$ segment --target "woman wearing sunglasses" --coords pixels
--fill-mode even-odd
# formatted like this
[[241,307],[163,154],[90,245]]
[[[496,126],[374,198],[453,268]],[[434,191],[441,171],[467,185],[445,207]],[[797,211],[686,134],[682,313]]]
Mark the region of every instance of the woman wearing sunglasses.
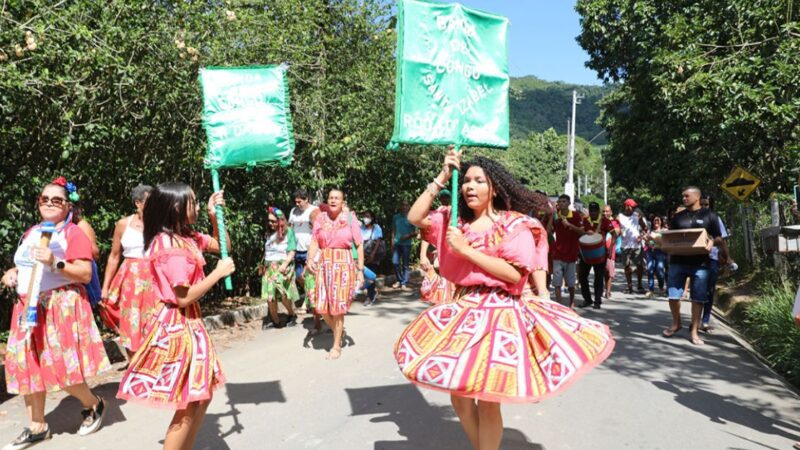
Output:
[[268,237],[266,241],[263,266],[259,269],[262,276],[262,290],[261,297],[268,301],[271,322],[265,326],[269,328],[281,328],[277,307],[277,300],[281,301],[287,310],[288,314],[286,326],[294,326],[298,321],[293,309],[293,303],[299,299],[299,293],[295,283],[294,259],[296,250],[296,239],[293,229],[288,227],[284,213],[278,208],[270,207],[268,215]]
[[[38,199],[38,210],[42,221],[55,224],[55,230],[47,248],[40,246],[41,225],[34,226],[24,234],[14,258],[15,267],[5,272],[2,282],[5,286],[16,289],[20,298],[14,305],[5,360],[5,374],[8,392],[23,395],[28,411],[29,424],[16,439],[6,446],[6,450],[16,450],[28,447],[51,437],[51,433],[45,419],[45,393],[62,389],[79,400],[83,406],[78,434],[83,436],[97,431],[102,424],[105,406],[101,398],[93,394],[86,383],[86,379],[110,368],[101,337],[94,320],[84,285],[90,281],[92,274],[92,245],[85,233],[70,220],[72,204],[79,199],[74,185],[60,177],[44,187]],[[27,293],[36,261],[42,263],[45,268],[42,273],[36,325],[29,332],[23,326]]]

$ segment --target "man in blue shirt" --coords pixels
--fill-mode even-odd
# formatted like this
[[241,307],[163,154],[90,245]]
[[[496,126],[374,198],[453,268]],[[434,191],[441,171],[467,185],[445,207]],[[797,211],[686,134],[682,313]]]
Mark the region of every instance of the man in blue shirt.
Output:
[[392,259],[395,269],[395,273],[397,280],[392,287],[406,290],[409,279],[409,269],[412,240],[417,233],[417,229],[409,223],[407,216],[410,206],[407,200],[402,202],[400,212],[394,215],[392,222],[392,242],[393,248]]

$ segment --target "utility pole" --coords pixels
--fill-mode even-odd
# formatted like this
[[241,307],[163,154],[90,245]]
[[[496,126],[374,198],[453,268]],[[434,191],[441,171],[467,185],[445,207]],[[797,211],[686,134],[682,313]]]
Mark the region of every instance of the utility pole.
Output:
[[575,142],[576,105],[580,104],[580,100],[584,97],[578,95],[576,90],[573,90],[572,97],[572,118],[568,125],[569,131],[570,131],[568,139],[569,145],[568,150],[567,173],[567,181],[564,188],[565,193],[574,201],[575,190],[574,177]]
[[605,163],[603,169],[604,175],[603,179],[604,183],[603,196],[604,205],[608,205],[608,190],[607,169]]

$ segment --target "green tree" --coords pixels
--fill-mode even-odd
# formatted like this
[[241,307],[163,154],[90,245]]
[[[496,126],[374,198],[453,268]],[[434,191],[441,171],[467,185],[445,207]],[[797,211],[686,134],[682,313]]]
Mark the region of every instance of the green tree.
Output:
[[765,180],[760,195],[787,190],[791,182],[790,171],[795,168],[800,131],[800,97],[798,91],[800,76],[800,27],[791,1],[760,2],[733,0],[722,5],[715,1],[599,0],[579,0],[576,8],[581,16],[582,33],[577,40],[590,55],[588,65],[606,81],[619,84],[602,102],[601,124],[608,130],[610,145],[606,160],[615,180],[626,188],[647,187],[655,194],[673,198],[681,185],[694,184],[713,189],[736,164],[747,166]]

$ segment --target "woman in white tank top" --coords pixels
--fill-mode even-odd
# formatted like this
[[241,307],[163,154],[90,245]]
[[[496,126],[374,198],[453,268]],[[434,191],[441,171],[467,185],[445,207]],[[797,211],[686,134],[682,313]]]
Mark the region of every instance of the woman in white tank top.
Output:
[[[111,251],[107,263],[102,292],[103,301],[101,303],[106,317],[113,317],[115,327],[120,336],[121,343],[125,348],[130,358],[138,349],[147,335],[150,323],[157,304],[152,288],[152,279],[149,262],[143,259],[144,247],[142,213],[147,196],[152,187],[140,185],[133,189],[132,198],[136,208],[136,213],[118,220],[115,230]],[[125,258],[120,265],[121,256]]]

